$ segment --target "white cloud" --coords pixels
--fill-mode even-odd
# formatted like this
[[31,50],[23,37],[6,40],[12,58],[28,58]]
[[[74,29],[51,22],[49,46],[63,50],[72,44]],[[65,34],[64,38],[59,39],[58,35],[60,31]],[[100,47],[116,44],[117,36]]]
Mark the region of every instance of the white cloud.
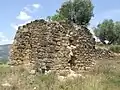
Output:
[[34,11],[30,9],[31,8],[27,6],[23,8],[25,9],[24,10],[27,12],[32,13]]
[[17,30],[18,28],[19,27],[15,24],[13,24],[9,25],[14,29]]
[[20,11],[19,15],[16,17],[17,19],[22,20],[28,20],[32,18],[32,17],[27,14],[26,12],[22,11]]
[[0,34],[0,40],[4,39],[5,37],[1,31]]
[[36,4],[38,3],[32,5],[32,6],[37,9],[40,8],[40,4]]
[[0,32],[0,45],[7,44],[11,44],[12,42],[12,40],[10,40],[2,33],[4,32]]
[[36,3],[31,5],[26,5],[23,9],[23,11],[30,12],[28,13],[33,13],[37,11],[41,6],[40,4]]
[[[22,26],[30,22],[35,19],[35,18],[33,19],[32,14],[36,12],[41,6],[41,5],[37,3],[33,3],[35,4],[27,5],[20,11],[20,12],[18,16],[16,16],[16,19],[18,19],[17,22],[21,22],[21,21],[24,23],[15,23],[15,22],[9,25],[15,30],[18,30],[18,27],[21,26]],[[37,19],[39,17],[36,16]]]
[[15,24],[12,23],[11,26],[14,30],[18,30],[19,25],[20,26],[27,25],[25,24],[32,22],[30,21],[34,21],[32,20],[33,19],[29,20],[23,23]]
[[32,18],[32,16],[28,14],[36,13],[35,12],[42,6],[40,4],[36,3],[35,3],[31,5],[27,5],[24,7],[23,8],[19,13],[19,14],[16,18],[19,20],[23,20],[24,21],[28,20]]

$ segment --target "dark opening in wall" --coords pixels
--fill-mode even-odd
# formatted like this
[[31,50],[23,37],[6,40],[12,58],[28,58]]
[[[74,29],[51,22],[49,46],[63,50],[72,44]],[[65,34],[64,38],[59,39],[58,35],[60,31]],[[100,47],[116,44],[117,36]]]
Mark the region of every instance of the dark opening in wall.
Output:
[[44,69],[40,69],[42,70],[42,74],[45,74],[45,69],[43,68]]
[[75,60],[78,59],[74,56],[71,56],[71,60],[68,61],[69,64],[70,62],[70,64],[71,69],[74,65],[75,67]]
[[71,44],[72,44],[74,40],[72,39],[74,38],[69,38],[70,45]]
[[50,66],[46,66],[46,71],[49,71],[50,70]]

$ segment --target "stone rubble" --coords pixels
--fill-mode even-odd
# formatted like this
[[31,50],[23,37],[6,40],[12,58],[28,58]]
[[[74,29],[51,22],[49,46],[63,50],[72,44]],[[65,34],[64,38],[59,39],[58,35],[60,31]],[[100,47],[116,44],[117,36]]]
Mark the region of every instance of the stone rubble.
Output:
[[95,51],[96,51],[95,46],[95,41],[92,36],[92,35],[88,29],[86,27],[80,26],[76,28],[76,26],[69,24],[68,23],[63,21],[61,22],[47,22],[42,19],[40,20],[36,20],[23,26],[21,26],[19,27],[14,39],[14,40],[10,53],[10,60],[12,65],[24,65],[24,66],[28,64],[28,66],[25,66],[31,70],[36,70],[36,72],[38,72],[45,73],[45,72],[50,70],[53,71],[58,72],[62,70],[72,70],[76,72],[80,72],[82,70],[86,70],[93,66],[95,63],[94,57],[96,56]]

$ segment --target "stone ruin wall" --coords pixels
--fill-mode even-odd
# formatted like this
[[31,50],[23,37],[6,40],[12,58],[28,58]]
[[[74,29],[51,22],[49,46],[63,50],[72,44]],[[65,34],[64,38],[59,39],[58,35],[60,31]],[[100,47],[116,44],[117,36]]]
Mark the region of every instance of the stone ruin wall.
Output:
[[52,70],[54,71],[67,70],[71,69],[76,72],[81,70],[85,70],[94,65],[94,58],[93,58],[95,50],[95,42],[92,37],[92,35],[87,28],[83,27],[76,28],[76,27],[65,22],[47,22],[43,20],[36,20],[23,26],[19,27],[15,37],[14,40],[11,50],[10,57],[11,63],[14,65],[25,65],[37,71],[44,72],[44,70],[48,70],[46,71]]

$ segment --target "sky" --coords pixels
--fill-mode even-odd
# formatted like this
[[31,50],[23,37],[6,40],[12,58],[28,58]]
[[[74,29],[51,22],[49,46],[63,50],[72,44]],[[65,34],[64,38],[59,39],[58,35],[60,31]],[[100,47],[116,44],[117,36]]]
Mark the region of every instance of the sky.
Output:
[[[65,0],[1,0],[0,5],[0,45],[6,44],[10,44],[12,43],[16,33],[18,26],[24,25],[32,20],[43,18],[50,16],[55,14],[57,9],[59,9],[61,5]],[[102,22],[105,19],[113,19],[115,21],[120,21],[120,0],[92,0],[92,2],[94,6],[94,16],[91,20],[90,23],[90,27],[96,26],[97,24]]]

